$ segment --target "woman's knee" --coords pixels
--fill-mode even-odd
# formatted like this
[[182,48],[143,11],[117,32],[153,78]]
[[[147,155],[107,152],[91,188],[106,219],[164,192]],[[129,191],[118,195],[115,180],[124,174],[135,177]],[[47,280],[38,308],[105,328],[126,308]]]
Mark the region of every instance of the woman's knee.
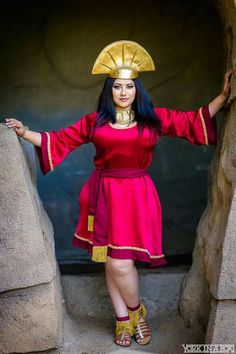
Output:
[[134,264],[133,260],[121,259],[116,259],[109,257],[108,258],[106,264],[106,268],[113,274],[119,276],[123,276],[127,274],[132,271]]

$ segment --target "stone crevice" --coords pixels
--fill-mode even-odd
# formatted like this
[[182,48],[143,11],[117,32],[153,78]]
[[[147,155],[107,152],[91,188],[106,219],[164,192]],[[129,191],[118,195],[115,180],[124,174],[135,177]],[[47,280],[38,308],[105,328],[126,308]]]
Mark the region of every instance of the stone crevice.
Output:
[[[231,83],[231,94],[228,101],[223,129],[219,136],[222,141],[219,145],[213,161],[211,172],[211,185],[212,193],[208,197],[208,205],[198,226],[197,238],[193,255],[193,263],[189,273],[186,277],[181,295],[180,308],[186,323],[197,321],[206,329],[206,343],[235,343],[236,323],[235,309],[236,305],[236,243],[235,232],[236,217],[235,206],[236,202],[235,183],[236,177],[235,160],[236,140],[235,142],[236,130],[235,117],[236,77],[234,74]],[[236,39],[236,12],[233,1],[222,1],[218,2],[221,16],[224,25],[225,45],[226,54],[225,59],[225,67],[230,68],[235,61]],[[207,298],[211,305],[205,312]]]

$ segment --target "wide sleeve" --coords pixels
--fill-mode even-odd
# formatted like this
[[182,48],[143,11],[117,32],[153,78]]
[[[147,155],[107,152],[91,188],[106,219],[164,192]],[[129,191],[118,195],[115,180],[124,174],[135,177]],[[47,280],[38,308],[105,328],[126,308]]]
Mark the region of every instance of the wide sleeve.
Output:
[[41,147],[35,146],[37,155],[42,173],[44,175],[51,171],[53,171],[56,166],[64,160],[66,156],[79,146],[90,142],[92,138],[94,125],[95,121],[96,113],[91,114],[83,116],[80,120],[65,128],[62,128],[58,131],[40,132],[41,136]]
[[206,105],[194,111],[183,111],[159,107],[155,107],[155,112],[161,121],[162,127],[162,134],[166,136],[175,137],[179,137],[185,139],[187,139],[190,143],[200,145],[216,145],[217,141],[217,130],[216,119],[215,117],[211,118],[208,105]]

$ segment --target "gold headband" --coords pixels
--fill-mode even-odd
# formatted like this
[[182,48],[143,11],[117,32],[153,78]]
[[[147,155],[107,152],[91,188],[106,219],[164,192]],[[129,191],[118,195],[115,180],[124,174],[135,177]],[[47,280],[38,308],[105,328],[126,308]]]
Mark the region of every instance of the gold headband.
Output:
[[133,41],[125,40],[121,40],[112,43],[107,46],[101,51],[96,60],[92,70],[92,74],[108,74],[110,78],[128,79],[132,79],[138,77],[138,72],[145,71],[154,71],[155,67],[154,63],[151,57],[147,51],[141,46],[137,43]]

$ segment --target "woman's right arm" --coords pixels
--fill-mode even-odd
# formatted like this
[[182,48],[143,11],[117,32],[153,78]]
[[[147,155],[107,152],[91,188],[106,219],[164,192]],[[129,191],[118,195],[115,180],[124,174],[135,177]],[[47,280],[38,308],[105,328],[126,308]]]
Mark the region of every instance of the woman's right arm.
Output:
[[40,133],[25,129],[24,126],[21,121],[19,121],[13,118],[6,118],[6,125],[10,128],[11,128],[15,131],[17,135],[28,141],[36,146],[41,147],[41,135]]
[[68,126],[57,131],[41,132],[36,132],[25,129],[21,121],[19,121],[13,118],[6,119],[6,125],[10,128],[14,129],[17,135],[27,140],[35,145],[42,173],[44,174],[54,170],[56,166],[64,160],[66,156],[81,145],[92,141],[95,121],[96,120],[97,112],[92,113],[84,116],[79,120]]

